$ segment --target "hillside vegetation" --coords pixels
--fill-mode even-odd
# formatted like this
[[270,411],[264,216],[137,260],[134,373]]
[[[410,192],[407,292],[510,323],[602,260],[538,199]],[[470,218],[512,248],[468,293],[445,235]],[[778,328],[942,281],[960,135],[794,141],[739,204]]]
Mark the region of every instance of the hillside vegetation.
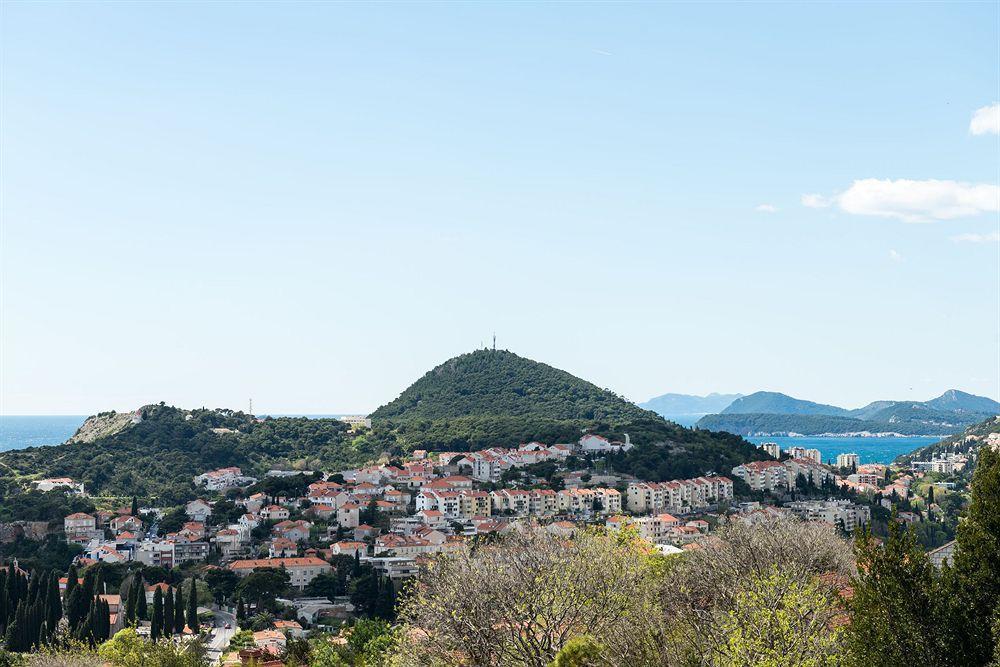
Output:
[[21,483],[27,478],[66,476],[85,483],[89,493],[139,497],[171,504],[194,496],[191,479],[196,474],[219,467],[239,466],[248,474],[260,473],[278,462],[306,465],[315,462],[330,466],[347,466],[362,463],[381,454],[373,442],[351,438],[344,423],[330,419],[282,418],[258,420],[244,413],[227,410],[185,410],[160,404],[143,407],[135,413],[139,417],[120,429],[120,415],[105,413],[106,422],[115,426],[104,429],[99,416],[88,420],[87,432],[108,432],[83,442],[73,437],[65,444],[0,453],[0,484],[7,483],[1,492],[15,492],[20,485],[9,485],[14,479]]
[[910,453],[897,457],[897,463],[907,463],[911,461],[926,461],[940,454],[949,453],[976,454],[978,449],[985,443],[991,434],[1000,433],[1000,417],[994,417],[968,427],[960,433],[918,449]]
[[370,417],[374,420],[440,419],[474,416],[537,417],[558,420],[607,420],[646,419],[652,414],[608,391],[559,369],[500,350],[478,350],[451,359],[434,368],[403,391],[398,398],[376,410]]

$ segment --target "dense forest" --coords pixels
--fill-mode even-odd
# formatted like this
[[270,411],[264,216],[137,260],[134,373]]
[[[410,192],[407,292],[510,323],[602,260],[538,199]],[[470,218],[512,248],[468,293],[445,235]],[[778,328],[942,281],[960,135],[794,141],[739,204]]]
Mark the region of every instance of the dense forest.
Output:
[[[193,498],[192,476],[219,467],[239,466],[248,474],[258,474],[275,465],[347,467],[378,457],[382,450],[368,449],[369,440],[352,437],[344,423],[330,419],[282,418],[257,420],[243,413],[224,410],[184,410],[160,404],[143,408],[141,421],[107,436],[88,442],[72,442],[62,445],[11,451],[0,454],[0,494],[17,493],[28,478],[66,476],[85,483],[88,493],[100,495],[138,496],[149,502],[171,505]],[[0,506],[5,505],[4,497],[0,495]]]
[[558,420],[602,420],[619,421],[645,418],[652,414],[623,398],[566,372],[503,350],[478,350],[453,358],[434,368],[407,388],[398,398],[372,413],[372,420],[444,419],[471,416],[537,417]]

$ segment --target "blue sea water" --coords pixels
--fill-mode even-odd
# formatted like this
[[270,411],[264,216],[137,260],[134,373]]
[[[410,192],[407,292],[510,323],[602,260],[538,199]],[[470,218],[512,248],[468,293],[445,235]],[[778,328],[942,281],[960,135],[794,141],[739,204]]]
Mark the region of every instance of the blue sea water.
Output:
[[74,434],[77,429],[85,420],[87,416],[22,416],[0,415],[0,451],[25,448],[35,446],[61,444]]
[[889,463],[898,456],[939,441],[941,437],[914,436],[906,437],[806,437],[765,437],[751,436],[746,439],[756,444],[767,442],[774,442],[779,444],[783,450],[795,446],[818,449],[821,453],[824,462],[834,461],[839,453],[857,453],[861,463]]

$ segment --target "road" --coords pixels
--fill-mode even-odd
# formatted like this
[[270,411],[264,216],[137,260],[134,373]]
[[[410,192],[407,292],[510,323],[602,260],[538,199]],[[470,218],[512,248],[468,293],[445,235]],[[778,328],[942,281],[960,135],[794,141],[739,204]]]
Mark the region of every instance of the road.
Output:
[[[211,609],[214,614],[214,626],[211,630],[210,636],[207,645],[208,650],[207,655],[212,664],[217,664],[220,660],[232,637],[238,630],[236,619],[234,615],[224,611],[216,609]],[[209,609],[200,607],[199,612],[210,610]],[[227,623],[231,626],[228,630],[224,627]]]

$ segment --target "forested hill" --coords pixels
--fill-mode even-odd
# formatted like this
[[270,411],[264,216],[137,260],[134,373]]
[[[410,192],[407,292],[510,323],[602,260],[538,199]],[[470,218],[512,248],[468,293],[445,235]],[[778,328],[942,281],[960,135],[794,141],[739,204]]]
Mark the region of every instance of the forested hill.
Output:
[[653,414],[612,393],[566,372],[503,350],[478,350],[449,359],[428,372],[400,394],[398,398],[372,413],[372,420],[439,419],[476,416],[533,417],[560,420],[596,420],[617,421],[649,418]]
[[656,481],[702,474],[711,470],[724,472],[741,462],[763,456],[759,450],[738,436],[684,428],[595,385],[556,368],[504,351],[481,350],[458,356],[434,368],[405,390],[397,399],[373,412],[374,433],[382,437],[392,436],[397,446],[405,450],[416,448],[463,450],[495,446],[511,447],[534,439],[548,443],[575,441],[586,431],[621,440],[627,434],[637,446],[613,463],[618,470]]
[[780,414],[846,416],[849,411],[839,407],[794,398],[783,393],[762,391],[738,398],[721,411],[721,414]]
[[[994,417],[970,426],[960,433],[944,439],[936,443],[918,449],[908,454],[897,457],[897,462],[926,461],[940,454],[951,453],[973,454],[980,447],[987,443],[991,434],[1000,434],[1000,417]],[[995,441],[998,436],[993,436]]]
[[87,420],[80,432],[63,445],[30,448],[0,453],[0,504],[5,493],[24,486],[31,479],[66,476],[85,483],[89,494],[134,495],[168,504],[194,497],[191,480],[194,475],[220,467],[239,466],[248,474],[260,474],[273,464],[329,467],[357,465],[378,457],[382,451],[382,443],[349,434],[345,423],[331,419],[279,418],[259,420],[238,411],[201,409],[186,410],[161,404],[148,406],[131,413],[103,413]]

